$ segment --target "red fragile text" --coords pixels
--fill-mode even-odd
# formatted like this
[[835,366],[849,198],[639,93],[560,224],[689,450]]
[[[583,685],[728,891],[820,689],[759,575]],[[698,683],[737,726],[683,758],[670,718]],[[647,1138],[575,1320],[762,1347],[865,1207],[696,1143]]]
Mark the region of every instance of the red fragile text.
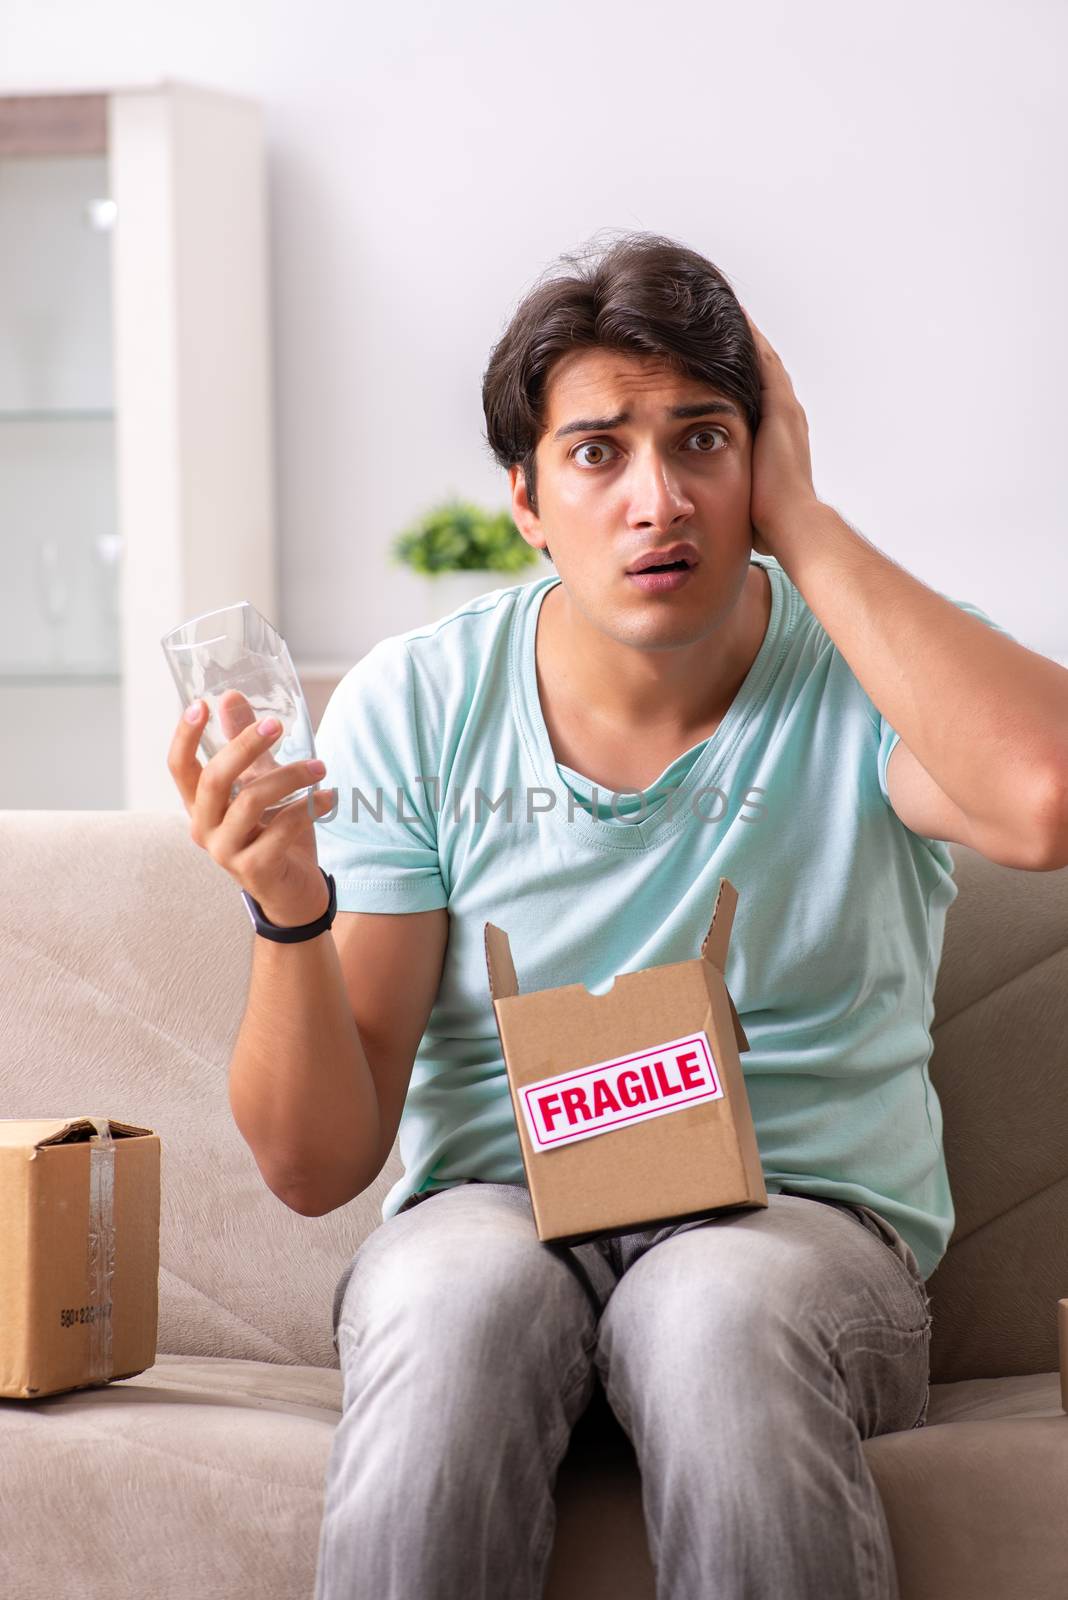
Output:
[[570,1071],[524,1086],[521,1095],[534,1148],[539,1151],[598,1134],[636,1121],[682,1109],[698,1101],[723,1097],[707,1035],[703,1031],[641,1051]]

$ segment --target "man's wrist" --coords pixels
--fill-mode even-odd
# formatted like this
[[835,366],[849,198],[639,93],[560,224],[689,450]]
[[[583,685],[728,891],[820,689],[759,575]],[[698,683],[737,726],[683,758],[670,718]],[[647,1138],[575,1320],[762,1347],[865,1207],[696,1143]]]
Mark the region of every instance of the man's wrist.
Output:
[[320,903],[306,915],[297,914],[291,907],[286,909],[284,914],[275,915],[268,903],[259,902],[262,916],[274,926],[280,928],[289,928],[305,926],[320,919],[326,913],[330,900],[329,885],[324,881],[324,893]]
[[272,917],[269,907],[264,906],[243,889],[241,893],[255,932],[260,936],[276,942],[298,942],[315,937],[329,929],[336,914],[336,891],[334,878],[319,867],[328,891],[326,905],[299,921],[294,920],[295,914],[289,907],[284,914],[287,920],[277,921]]

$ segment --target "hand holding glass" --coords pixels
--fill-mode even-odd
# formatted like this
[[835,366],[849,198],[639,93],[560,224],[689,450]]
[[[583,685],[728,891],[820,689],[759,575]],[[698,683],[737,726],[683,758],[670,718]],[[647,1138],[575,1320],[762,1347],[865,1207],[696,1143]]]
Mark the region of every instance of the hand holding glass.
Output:
[[[287,764],[315,757],[314,737],[307,705],[284,638],[247,600],[197,617],[165,634],[161,643],[184,708],[201,699],[208,706],[208,718],[198,747],[209,760],[246,726],[274,715],[281,725],[281,734],[240,775],[231,787],[231,800],[249,783]],[[318,784],[301,786],[278,803],[264,808],[266,817],[312,794]]]

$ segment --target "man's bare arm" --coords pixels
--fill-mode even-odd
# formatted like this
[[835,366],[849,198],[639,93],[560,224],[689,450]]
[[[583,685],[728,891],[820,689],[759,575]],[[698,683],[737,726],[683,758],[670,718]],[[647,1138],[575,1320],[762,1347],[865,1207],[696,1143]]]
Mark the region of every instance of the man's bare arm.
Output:
[[338,913],[331,931],[295,945],[256,940],[248,1002],[230,1067],[230,1100],[235,1122],[252,1151],[268,1186],[292,1209],[309,1216],[325,1215],[369,1187],[382,1170],[394,1143],[416,1053],[438,991],[448,934],[448,914],[445,908],[408,914]]

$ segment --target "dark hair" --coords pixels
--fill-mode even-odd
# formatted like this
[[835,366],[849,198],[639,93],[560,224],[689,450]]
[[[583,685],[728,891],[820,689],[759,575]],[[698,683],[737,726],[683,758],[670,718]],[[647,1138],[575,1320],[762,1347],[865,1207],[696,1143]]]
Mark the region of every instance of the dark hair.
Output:
[[551,275],[562,264],[576,268],[576,272],[540,277],[520,303],[492,353],[481,383],[487,442],[496,462],[506,469],[521,466],[531,508],[536,513],[535,450],[546,428],[545,406],[550,369],[563,354],[578,348],[600,348],[661,358],[676,371],[705,382],[740,404],[752,436],[760,422],[760,365],[756,345],[736,295],[725,275],[701,254],[666,237],[643,232],[625,234],[596,261],[600,248],[592,243],[560,257],[546,272]]

